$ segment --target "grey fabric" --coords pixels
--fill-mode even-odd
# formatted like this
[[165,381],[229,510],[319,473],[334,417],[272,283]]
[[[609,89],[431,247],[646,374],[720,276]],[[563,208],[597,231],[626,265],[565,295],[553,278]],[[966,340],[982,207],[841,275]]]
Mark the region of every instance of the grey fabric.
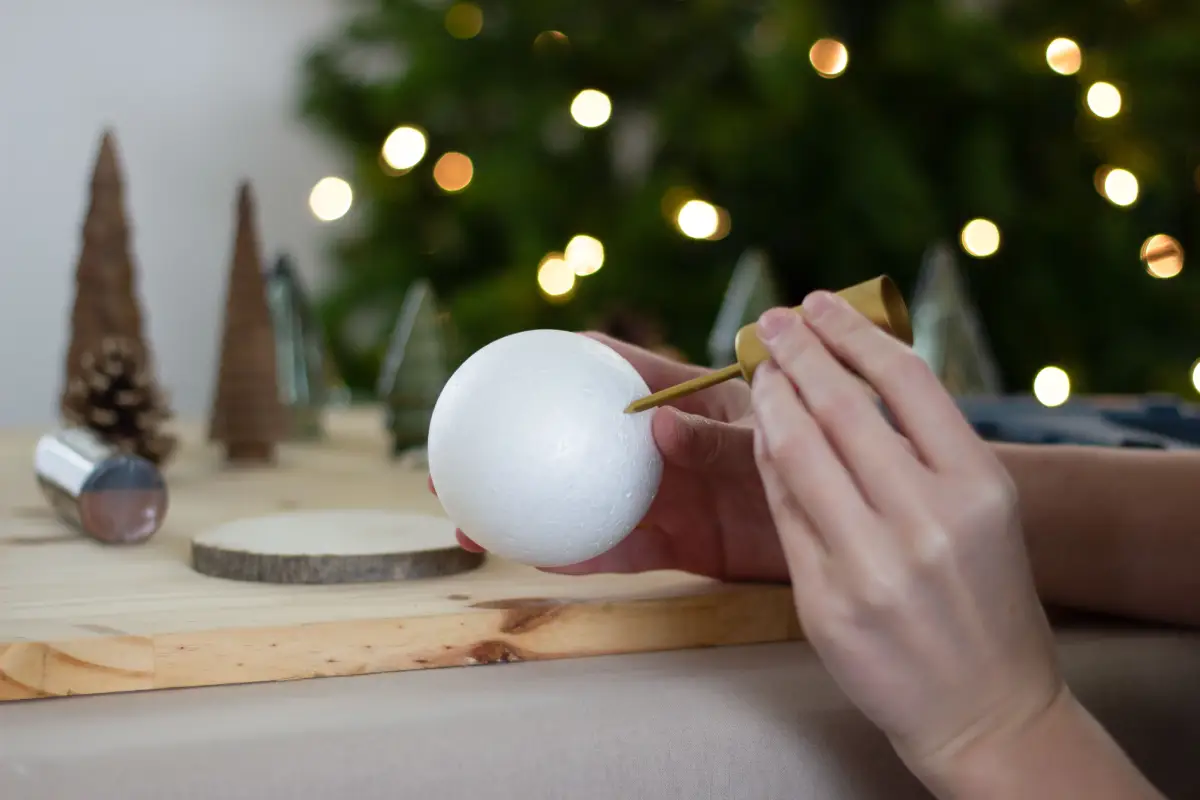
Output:
[[[926,796],[876,733],[838,691],[806,645],[797,643],[534,663],[507,664],[265,685],[210,688],[0,704],[0,799],[161,800],[216,798],[221,800],[414,799],[696,800],[700,798],[883,798],[901,800]],[[1067,679],[1157,784],[1172,798],[1200,797],[1200,635],[1159,631],[1085,628],[1059,634]]]

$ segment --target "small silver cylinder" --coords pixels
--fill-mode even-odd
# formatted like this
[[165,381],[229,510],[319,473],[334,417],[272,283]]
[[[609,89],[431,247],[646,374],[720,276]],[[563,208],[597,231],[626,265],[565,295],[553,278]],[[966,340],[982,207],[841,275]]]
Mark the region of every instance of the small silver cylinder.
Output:
[[34,472],[40,488],[58,517],[72,528],[106,544],[131,544],[145,541],[161,527],[168,507],[167,488],[159,469],[151,462],[138,456],[119,452],[85,428],[72,428],[43,435],[37,444],[34,455]]

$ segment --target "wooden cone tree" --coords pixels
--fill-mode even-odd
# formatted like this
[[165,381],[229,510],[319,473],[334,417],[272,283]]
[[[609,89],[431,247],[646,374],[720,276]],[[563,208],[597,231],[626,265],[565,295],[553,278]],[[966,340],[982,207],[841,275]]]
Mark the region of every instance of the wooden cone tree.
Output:
[[286,415],[278,392],[274,327],[266,296],[264,275],[252,194],[248,183],[243,182],[239,188],[237,207],[237,229],[231,271],[227,286],[226,305],[217,379],[210,424],[210,439],[223,443],[227,461],[268,463],[274,461],[276,445],[286,434]]
[[66,413],[70,386],[84,376],[84,358],[86,353],[96,350],[105,338],[118,338],[131,344],[137,359],[148,365],[151,358],[143,334],[142,316],[137,297],[137,281],[131,247],[130,227],[125,212],[124,185],[113,132],[107,128],[102,136],[91,179],[89,204],[82,234],[82,244],[76,268],[76,284],[60,409]]

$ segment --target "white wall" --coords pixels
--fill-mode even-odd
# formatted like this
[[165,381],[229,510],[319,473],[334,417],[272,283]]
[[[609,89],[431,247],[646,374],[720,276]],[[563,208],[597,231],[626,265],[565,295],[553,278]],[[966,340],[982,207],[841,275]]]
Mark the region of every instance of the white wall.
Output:
[[315,220],[306,207],[309,189],[321,176],[338,173],[339,163],[328,145],[304,129],[293,113],[298,66],[307,42],[330,31],[340,16],[337,0],[0,0],[0,354],[0,426],[53,424],[61,378],[76,259],[92,163],[103,125],[114,125],[122,159],[143,303],[161,378],[181,416],[201,414],[209,403],[232,239],[235,187],[243,175],[255,184],[265,259],[282,247],[292,253],[315,289],[320,284],[322,242],[332,230]]

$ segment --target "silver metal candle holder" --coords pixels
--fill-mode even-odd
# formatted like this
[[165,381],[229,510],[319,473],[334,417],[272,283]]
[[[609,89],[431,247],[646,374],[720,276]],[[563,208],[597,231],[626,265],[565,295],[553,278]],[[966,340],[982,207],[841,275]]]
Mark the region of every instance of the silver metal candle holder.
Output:
[[161,528],[168,508],[168,491],[161,473],[153,463],[138,456],[120,452],[85,428],[69,428],[44,435],[37,443],[34,454],[35,477],[43,494],[60,520],[77,531],[105,544],[133,544],[145,541]]

